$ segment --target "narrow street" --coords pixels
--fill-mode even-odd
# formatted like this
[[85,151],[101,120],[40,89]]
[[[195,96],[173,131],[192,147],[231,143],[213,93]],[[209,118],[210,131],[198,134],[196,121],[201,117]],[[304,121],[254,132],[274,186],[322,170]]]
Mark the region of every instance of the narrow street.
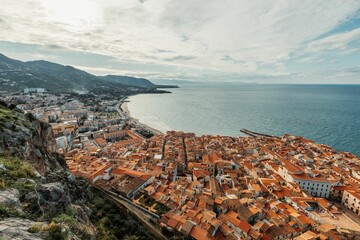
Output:
[[345,207],[345,206],[340,203],[336,202],[333,202],[336,207],[342,212],[343,212],[352,220],[356,223],[360,225],[360,220],[359,216],[350,210]]

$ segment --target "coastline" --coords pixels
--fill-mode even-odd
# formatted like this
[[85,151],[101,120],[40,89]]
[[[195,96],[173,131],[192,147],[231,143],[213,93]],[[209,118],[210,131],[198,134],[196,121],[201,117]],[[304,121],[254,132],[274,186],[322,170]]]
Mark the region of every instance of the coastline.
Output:
[[141,128],[145,129],[154,133],[154,135],[164,135],[164,133],[159,130],[152,127],[141,122],[140,121],[140,120],[135,118],[131,116],[130,111],[127,104],[129,102],[128,97],[121,98],[117,106],[118,111],[121,117],[125,118],[128,121],[135,124],[136,125],[141,126]]

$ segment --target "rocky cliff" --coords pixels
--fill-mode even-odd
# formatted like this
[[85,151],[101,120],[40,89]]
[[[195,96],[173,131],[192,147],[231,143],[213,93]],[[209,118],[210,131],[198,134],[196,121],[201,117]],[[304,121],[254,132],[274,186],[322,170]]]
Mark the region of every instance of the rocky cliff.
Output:
[[17,110],[12,106],[8,106],[0,101],[0,239],[84,239],[95,235],[96,230],[90,220],[91,211],[87,205],[92,195],[85,180],[77,179],[69,173],[64,160],[61,156],[55,153],[55,143],[50,125],[37,120],[30,114],[25,114]]
[[50,240],[81,239],[114,239],[131,239],[135,240],[156,239],[125,210],[117,207],[114,203],[105,197],[100,192],[90,188],[86,180],[77,178],[69,172],[66,163],[61,155],[55,153],[55,143],[50,125],[37,120],[30,114],[24,114],[13,106],[9,106],[0,100],[0,240],[19,240],[27,239],[31,240],[46,239]]

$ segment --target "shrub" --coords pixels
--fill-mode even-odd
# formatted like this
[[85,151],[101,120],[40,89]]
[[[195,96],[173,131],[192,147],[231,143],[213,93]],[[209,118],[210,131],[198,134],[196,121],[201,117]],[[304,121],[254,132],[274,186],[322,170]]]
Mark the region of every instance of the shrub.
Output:
[[61,226],[54,224],[50,224],[50,227],[48,229],[48,234],[45,239],[48,240],[64,240],[66,239],[66,235],[62,230]]
[[59,215],[54,218],[53,219],[54,222],[59,223],[68,223],[72,224],[76,223],[76,219],[72,216],[70,216],[66,214],[61,214]]
[[25,214],[16,210],[16,209],[9,207],[3,206],[5,205],[0,205],[0,219],[3,219],[11,217],[21,217],[21,218],[25,217]]
[[170,209],[165,205],[161,203],[157,203],[154,209],[158,212],[156,213],[160,215],[167,213]]
[[27,231],[31,233],[37,233],[41,231],[42,231],[42,227],[38,225],[34,224],[36,225],[31,226]]

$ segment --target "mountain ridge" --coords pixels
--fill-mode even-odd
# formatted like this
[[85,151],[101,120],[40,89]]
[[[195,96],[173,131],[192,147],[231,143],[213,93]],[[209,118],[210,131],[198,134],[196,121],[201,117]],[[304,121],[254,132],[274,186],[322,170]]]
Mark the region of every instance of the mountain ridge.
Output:
[[44,60],[27,61],[25,62],[10,58],[0,53],[0,86],[3,91],[14,92],[21,91],[25,88],[44,88],[50,92],[66,92],[77,90],[85,90],[91,92],[99,93],[108,91],[115,94],[124,94],[122,95],[137,93],[152,91],[161,93],[166,91],[157,90],[157,87],[161,87],[144,78],[140,78],[125,76],[110,75],[102,76],[97,76],[69,65],[64,65]]

